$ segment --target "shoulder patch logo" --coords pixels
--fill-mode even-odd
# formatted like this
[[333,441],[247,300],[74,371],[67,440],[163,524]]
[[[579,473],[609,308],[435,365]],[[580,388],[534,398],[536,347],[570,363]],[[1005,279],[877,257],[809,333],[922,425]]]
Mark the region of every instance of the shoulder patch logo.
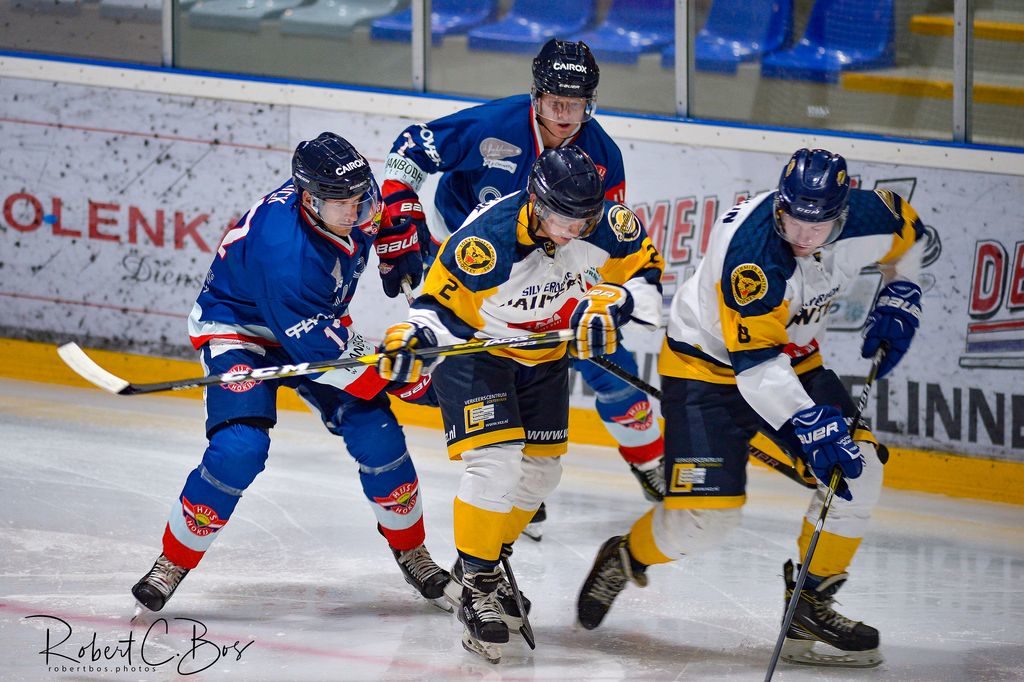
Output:
[[522,149],[513,144],[495,137],[489,137],[480,142],[479,149],[484,167],[500,169],[514,174],[517,168],[517,163],[512,161],[505,161],[505,159],[522,155]]
[[767,277],[758,265],[751,263],[744,263],[733,269],[730,278],[733,296],[739,305],[745,305],[762,298],[766,295],[768,287]]
[[482,275],[491,271],[494,267],[497,259],[495,249],[488,241],[472,235],[460,241],[455,250],[455,257],[458,267],[465,272],[472,275]]
[[618,241],[623,242],[633,241],[639,237],[640,233],[640,227],[639,222],[634,213],[626,207],[620,204],[617,204],[608,210],[608,221]]
[[875,189],[874,192],[882,201],[895,218],[900,219],[901,217],[897,211],[896,206],[896,201],[894,193],[892,191],[884,189]]

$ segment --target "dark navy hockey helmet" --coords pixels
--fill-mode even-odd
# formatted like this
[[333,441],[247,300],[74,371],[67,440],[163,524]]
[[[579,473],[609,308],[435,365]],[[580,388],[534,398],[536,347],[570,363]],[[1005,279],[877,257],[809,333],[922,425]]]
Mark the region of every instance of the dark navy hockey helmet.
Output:
[[532,93],[536,107],[536,97],[542,93],[564,97],[579,98],[585,100],[585,114],[582,120],[587,121],[592,117],[596,106],[596,93],[600,76],[600,70],[590,48],[582,41],[576,42],[551,39],[541,49],[532,64],[533,84]]
[[604,182],[592,159],[580,147],[570,146],[546,150],[538,157],[531,170],[528,186],[529,192],[536,196],[534,212],[542,220],[547,220],[554,216],[566,219],[587,221],[579,236],[585,236],[593,230],[602,215],[604,203]]
[[324,205],[332,200],[344,200],[358,197],[356,216],[351,222],[355,225],[363,226],[375,219],[380,207],[379,190],[372,174],[369,163],[347,140],[331,132],[323,132],[313,140],[300,142],[293,155],[292,164],[293,181],[297,189],[304,190],[310,194],[315,215],[320,221],[331,222],[324,214]]
[[845,221],[850,190],[850,181],[845,160],[841,155],[822,149],[811,150],[804,148],[795,152],[782,172],[774,201],[775,227],[785,237],[782,228],[783,213],[803,222],[813,223],[837,221],[825,244],[830,243],[838,237]]

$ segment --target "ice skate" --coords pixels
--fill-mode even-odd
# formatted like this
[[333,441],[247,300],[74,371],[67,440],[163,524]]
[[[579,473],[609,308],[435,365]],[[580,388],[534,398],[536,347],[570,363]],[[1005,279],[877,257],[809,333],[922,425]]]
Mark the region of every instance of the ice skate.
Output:
[[[879,634],[877,629],[849,619],[836,612],[832,607],[834,594],[842,587],[848,577],[847,572],[826,578],[815,590],[803,589],[781,652],[781,659],[791,663],[810,665],[844,667],[875,667],[884,661],[878,649]],[[787,607],[795,586],[793,561],[787,561],[784,567],[785,590]],[[833,648],[836,652],[816,651],[814,647],[817,642]]]
[[644,571],[646,567],[637,569],[631,560],[627,545],[628,536],[614,536],[605,542],[599,551],[592,568],[583,585],[578,599],[577,608],[578,621],[585,629],[593,629],[600,625],[618,594],[623,590],[628,582],[632,581],[641,587],[645,587],[648,581]]
[[450,581],[450,575],[437,565],[432,559],[424,544],[407,551],[396,550],[392,548],[392,552],[407,582],[415,588],[425,598],[443,611],[452,612],[452,608],[445,596],[445,587]]
[[[496,591],[496,597],[501,617],[510,632],[518,633],[523,624],[522,615],[517,604],[510,584],[503,572],[499,567],[500,581]],[[461,601],[462,590],[464,586],[462,562],[457,560],[453,566],[451,574],[451,580],[444,588],[445,595],[449,603],[458,608]],[[528,616],[531,609],[531,601],[521,592],[524,607]],[[511,554],[511,547],[507,544],[508,552],[507,556]],[[506,552],[505,547],[502,554]]]
[[461,559],[456,562],[459,567],[463,585],[459,604],[456,613],[459,620],[465,627],[462,639],[463,646],[466,650],[479,655],[492,663],[498,663],[501,657],[502,649],[501,645],[509,642],[509,629],[503,620],[497,600],[497,588],[502,579],[499,567],[481,571],[465,571]]
[[543,532],[543,522],[546,521],[546,508],[544,503],[541,503],[530,522],[522,532],[523,535],[534,541],[539,542],[542,540]]
[[638,465],[630,463],[630,469],[640,484],[645,498],[652,502],[659,502],[664,498],[666,487],[663,466],[663,458],[659,457],[654,460]]
[[171,597],[182,580],[190,570],[176,565],[162,553],[148,573],[141,578],[132,588],[132,593],[138,602],[132,619],[133,621],[143,613],[143,608],[153,612],[160,611]]

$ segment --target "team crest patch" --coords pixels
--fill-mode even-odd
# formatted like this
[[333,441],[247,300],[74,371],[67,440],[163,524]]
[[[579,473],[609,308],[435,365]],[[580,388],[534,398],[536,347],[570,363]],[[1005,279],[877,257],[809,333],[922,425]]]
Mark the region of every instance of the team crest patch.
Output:
[[730,277],[733,296],[739,305],[745,305],[762,298],[766,295],[768,287],[767,277],[758,265],[751,263],[745,263],[734,268]]
[[465,272],[472,275],[482,275],[488,273],[494,268],[496,261],[496,253],[494,247],[487,241],[479,237],[471,236],[460,241],[455,250],[455,257],[458,267]]
[[621,205],[615,205],[608,211],[608,221],[619,242],[628,242],[637,239],[640,234],[640,225],[634,213],[626,207]]
[[418,480],[411,483],[405,483],[394,490],[386,497],[373,497],[374,502],[381,506],[386,510],[402,515],[408,515],[415,507],[418,495]]
[[192,533],[200,537],[204,537],[216,532],[226,524],[226,520],[221,520],[213,509],[203,504],[193,504],[182,495],[182,505],[183,515],[187,526]]
[[[223,384],[222,387],[233,392],[238,393],[246,392],[251,389],[260,382],[252,379],[247,379],[242,381],[233,383]],[[232,374],[246,372],[252,372],[253,368],[244,364],[238,364],[230,368],[227,374]]]

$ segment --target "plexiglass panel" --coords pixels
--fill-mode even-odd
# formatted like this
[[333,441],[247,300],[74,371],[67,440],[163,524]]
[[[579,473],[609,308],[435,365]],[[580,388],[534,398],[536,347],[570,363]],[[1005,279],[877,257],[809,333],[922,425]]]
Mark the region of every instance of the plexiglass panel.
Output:
[[973,111],[973,142],[1024,147],[1024,3],[1020,0],[975,0],[974,32]]
[[183,68],[306,80],[410,89],[412,80],[410,44],[373,40],[370,35],[373,22],[406,9],[408,0],[278,0],[243,1],[235,0],[179,0],[175,7],[175,66]]
[[591,47],[601,71],[597,106],[622,111],[672,115],[675,111],[673,63],[674,37],[674,0],[570,0],[537,2],[485,0],[432,0],[432,41],[428,82],[431,91],[461,94],[491,99],[530,91],[532,60],[548,37],[585,42]]
[[916,138],[950,140],[952,133],[952,39],[932,32],[928,16],[952,13],[953,0],[714,0],[694,18],[698,32],[694,42],[695,68],[692,114],[702,118],[735,120],[767,125],[884,134]]
[[116,60],[155,65],[161,64],[161,26],[162,0],[8,0],[0,3],[0,49],[66,56]]

